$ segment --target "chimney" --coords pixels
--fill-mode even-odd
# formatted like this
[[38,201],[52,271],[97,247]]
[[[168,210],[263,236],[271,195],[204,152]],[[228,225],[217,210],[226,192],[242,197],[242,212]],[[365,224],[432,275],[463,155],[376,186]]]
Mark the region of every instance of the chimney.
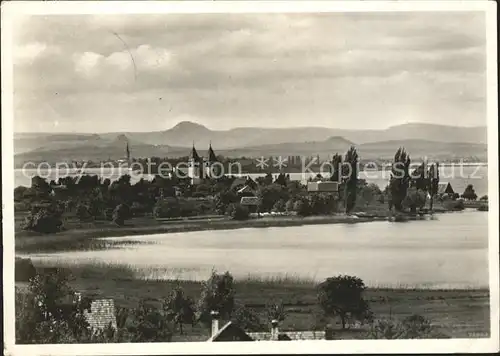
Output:
[[273,319],[271,322],[271,341],[278,341],[279,336],[278,321],[279,320]]
[[219,328],[219,314],[217,311],[213,310],[214,311],[211,311],[212,322],[211,331],[211,335],[213,336],[218,332]]

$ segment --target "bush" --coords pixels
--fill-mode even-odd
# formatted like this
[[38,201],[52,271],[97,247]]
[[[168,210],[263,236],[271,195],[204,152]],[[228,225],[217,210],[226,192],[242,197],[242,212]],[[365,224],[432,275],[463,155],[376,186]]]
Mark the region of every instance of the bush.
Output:
[[157,202],[153,210],[153,213],[156,218],[172,218],[180,216],[180,206],[179,201],[175,198],[167,198],[169,199],[164,199]]
[[76,210],[76,215],[79,219],[81,221],[87,221],[91,219],[92,217],[90,210],[88,206],[82,204],[78,204]]
[[36,275],[36,270],[30,258],[24,258],[16,257],[15,260],[15,281],[26,282]]
[[455,211],[460,211],[465,209],[465,205],[463,200],[444,200],[442,204],[443,204],[443,206],[446,210]]
[[44,208],[34,210],[26,217],[23,228],[26,230],[30,230],[35,231],[41,233],[53,233],[61,231],[63,225],[59,212],[50,211],[52,210]]
[[228,213],[231,218],[235,220],[245,220],[249,218],[249,211],[247,207],[240,204],[231,204],[228,208]]
[[147,211],[148,211],[148,207],[144,204],[137,202],[133,202],[130,208],[130,212],[131,216],[144,216]]
[[286,205],[285,200],[281,199],[277,201],[276,202],[271,210],[274,212],[282,212],[286,211]]
[[260,319],[256,311],[244,305],[239,305],[235,310],[232,317],[232,322],[241,328],[248,331],[253,332],[259,332],[263,330],[265,326]]
[[289,199],[286,203],[285,208],[287,212],[291,212],[294,211],[294,201],[293,199]]
[[125,220],[130,218],[130,208],[125,204],[120,204],[114,209],[113,214],[113,221],[116,225],[121,226],[125,225],[124,224]]
[[308,202],[304,200],[299,200],[294,203],[294,209],[297,214],[298,215],[303,216],[307,216],[311,214],[311,210]]
[[381,319],[377,320],[372,323],[370,332],[368,333],[367,337],[373,339],[419,339],[442,338],[447,336],[440,333],[432,327],[430,321],[424,317],[416,314],[404,318],[401,322],[391,319]]
[[479,200],[484,201],[488,201],[488,195],[485,195],[481,196]]

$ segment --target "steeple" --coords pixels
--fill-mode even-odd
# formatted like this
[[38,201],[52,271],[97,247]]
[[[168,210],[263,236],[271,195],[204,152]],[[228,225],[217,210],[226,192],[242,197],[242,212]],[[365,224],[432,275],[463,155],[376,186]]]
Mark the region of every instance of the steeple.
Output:
[[212,147],[211,142],[210,142],[208,154],[208,161],[211,162],[217,162],[217,158],[214,152]]
[[194,162],[198,162],[200,161],[200,157],[197,152],[194,145],[194,141],[193,143],[192,150],[190,155],[190,159],[194,161]]

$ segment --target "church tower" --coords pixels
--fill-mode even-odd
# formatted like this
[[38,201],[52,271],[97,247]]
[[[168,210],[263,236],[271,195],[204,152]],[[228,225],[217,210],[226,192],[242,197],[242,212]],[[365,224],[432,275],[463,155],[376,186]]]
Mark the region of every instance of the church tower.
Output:
[[219,177],[221,172],[220,173],[220,168],[221,168],[219,164],[214,164],[218,162],[218,161],[217,157],[213,150],[211,143],[210,142],[208,153],[208,161],[206,162],[205,171],[208,177]]
[[193,145],[188,164],[188,177],[191,178],[191,183],[194,184],[198,184],[203,176],[203,159],[198,155],[193,142]]

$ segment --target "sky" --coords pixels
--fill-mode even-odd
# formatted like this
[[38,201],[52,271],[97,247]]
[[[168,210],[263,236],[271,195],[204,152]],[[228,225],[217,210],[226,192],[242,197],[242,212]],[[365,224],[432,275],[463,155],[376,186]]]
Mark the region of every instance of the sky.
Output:
[[222,130],[238,127],[272,127],[317,126],[347,129],[381,129],[409,122],[419,122],[466,126],[486,125],[486,38],[484,12],[389,13],[262,14],[64,15],[30,16],[18,22],[14,32],[14,127],[16,132],[84,132],[153,131],[166,130],[181,121],[193,121],[213,129]]

